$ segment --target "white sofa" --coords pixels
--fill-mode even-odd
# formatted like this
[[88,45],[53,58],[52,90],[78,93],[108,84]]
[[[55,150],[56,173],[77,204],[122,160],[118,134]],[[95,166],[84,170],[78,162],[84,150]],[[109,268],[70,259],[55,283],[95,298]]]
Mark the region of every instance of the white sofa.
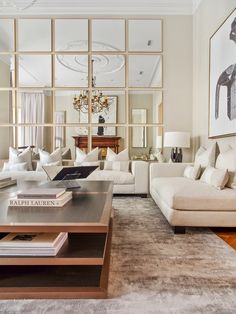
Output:
[[[110,170],[98,170],[93,172],[87,179],[90,180],[108,180],[114,182],[114,187],[113,194],[137,194],[141,196],[147,196],[148,191],[149,171],[149,166],[148,162],[142,161],[131,161],[130,170],[129,172],[118,171]],[[33,171],[16,171],[12,172],[0,172],[0,179],[7,177],[11,177],[18,180],[23,181],[47,181],[47,174],[43,171],[39,172]],[[69,163],[72,164],[72,162]]]
[[168,221],[170,225],[174,227],[175,233],[184,233],[187,226],[206,227],[236,227],[236,189],[227,188],[219,190],[199,180],[194,181],[183,177],[184,170],[187,164],[183,163],[176,163],[172,164],[164,163],[160,164],[154,162],[150,167],[150,194]]

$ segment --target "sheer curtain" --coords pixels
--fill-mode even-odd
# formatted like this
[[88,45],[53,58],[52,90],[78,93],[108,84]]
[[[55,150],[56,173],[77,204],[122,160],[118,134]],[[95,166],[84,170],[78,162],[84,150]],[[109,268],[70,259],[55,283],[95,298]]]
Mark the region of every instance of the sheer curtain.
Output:
[[[61,126],[57,126],[55,129],[55,146],[56,148],[60,147],[64,147],[65,145],[65,127]],[[56,124],[61,124],[65,123],[65,111],[56,111],[55,114],[55,120]]]
[[[40,124],[45,123],[45,97],[43,93],[27,93],[23,92],[25,93],[21,93],[21,104],[20,117],[21,123]],[[38,148],[42,148],[43,146],[44,131],[43,126],[29,126],[21,128],[20,136],[19,140],[20,140],[19,146],[30,146],[32,145]]]

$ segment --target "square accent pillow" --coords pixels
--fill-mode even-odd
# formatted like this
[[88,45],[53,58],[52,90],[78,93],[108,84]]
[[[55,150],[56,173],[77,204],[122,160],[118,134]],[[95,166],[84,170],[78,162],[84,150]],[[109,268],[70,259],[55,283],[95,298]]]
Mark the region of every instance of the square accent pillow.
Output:
[[200,181],[204,182],[218,189],[222,190],[226,185],[229,179],[229,174],[227,169],[217,169],[213,167],[207,167],[204,171],[201,177]]
[[199,165],[203,168],[210,167],[214,167],[215,165],[216,146],[216,143],[215,143],[208,147],[209,148],[200,147],[196,153],[195,158],[195,164]]
[[45,151],[41,149],[39,149],[39,152],[40,160],[37,164],[37,168],[36,171],[42,171],[42,166],[47,165],[58,165],[58,166],[62,165],[62,161],[61,150],[62,149],[58,148],[57,149],[50,154],[50,153]]
[[190,165],[185,168],[184,173],[184,177],[188,178],[192,180],[198,180],[200,178],[201,172],[201,166],[196,164],[197,165],[191,166]]
[[14,163],[4,162],[4,163],[3,167],[2,172],[13,171],[27,171],[27,164],[26,162],[20,163]]
[[230,145],[227,150],[226,148],[226,151],[220,153],[217,158],[216,163],[216,168],[219,169],[228,169],[229,175],[229,179],[227,183],[227,187],[231,188],[236,189],[236,148],[232,148]]
[[28,147],[22,151],[18,151],[18,150],[12,147],[9,147],[9,163],[12,164],[26,163],[27,165],[26,170],[32,171],[32,152],[30,147]]
[[128,148],[125,149],[117,154],[111,149],[108,147],[107,151],[106,160],[109,161],[129,161],[129,157]]
[[100,151],[98,147],[97,147],[90,152],[86,154],[84,151],[77,147],[76,148],[76,159],[75,161],[77,164],[78,165],[82,164],[84,162],[97,162],[98,160],[99,151]]

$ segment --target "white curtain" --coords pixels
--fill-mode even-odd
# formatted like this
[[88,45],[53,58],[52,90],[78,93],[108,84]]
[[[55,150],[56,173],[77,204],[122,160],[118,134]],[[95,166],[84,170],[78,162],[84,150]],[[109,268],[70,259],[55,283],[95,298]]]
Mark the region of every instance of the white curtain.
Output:
[[[62,126],[57,126],[55,129],[55,146],[56,148],[60,147],[64,147],[65,145],[65,128]],[[55,114],[55,120],[56,124],[61,124],[65,123],[65,111],[56,111]]]
[[[43,93],[21,93],[21,106],[20,115],[21,123],[39,124],[43,124],[45,121],[45,97]],[[29,126],[21,128],[20,137],[20,142],[18,146],[29,146],[33,145],[37,148],[42,148],[43,146],[44,130],[43,126]]]

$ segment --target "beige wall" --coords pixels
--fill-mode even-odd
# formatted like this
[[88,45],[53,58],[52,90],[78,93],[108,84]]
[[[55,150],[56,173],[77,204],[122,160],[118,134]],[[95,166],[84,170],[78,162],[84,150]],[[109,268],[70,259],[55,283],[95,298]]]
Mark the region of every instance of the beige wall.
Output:
[[[192,132],[192,69],[193,65],[192,54],[192,16],[166,16],[164,19],[164,32],[163,36],[164,52],[164,100],[164,121],[165,131],[183,131]],[[192,156],[191,149],[184,149],[184,161],[190,161]],[[169,159],[170,155],[170,149],[164,149],[165,158]]]
[[195,139],[194,142],[194,151],[198,148],[199,144],[203,145],[207,145],[211,142],[217,140],[219,144],[220,148],[228,144],[236,146],[236,136],[212,140],[208,139],[208,99],[209,77],[209,40],[212,35],[236,6],[236,0],[202,0],[202,1],[193,18],[193,52],[194,50],[193,59],[194,68],[193,77],[193,135]]

